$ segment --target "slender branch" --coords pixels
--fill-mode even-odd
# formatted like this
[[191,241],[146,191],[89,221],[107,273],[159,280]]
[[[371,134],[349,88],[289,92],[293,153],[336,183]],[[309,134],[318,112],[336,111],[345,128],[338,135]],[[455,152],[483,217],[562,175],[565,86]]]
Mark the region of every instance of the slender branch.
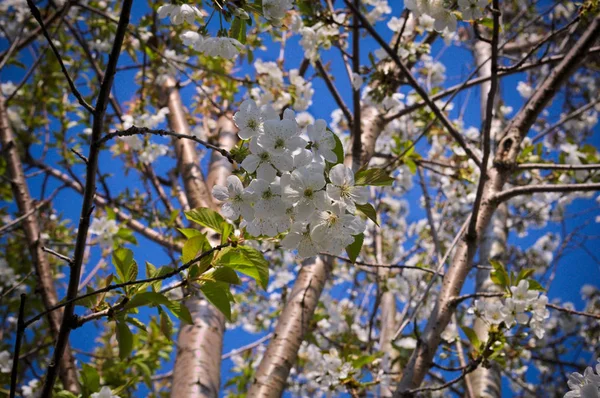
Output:
[[11,372],[10,387],[10,393],[9,397],[14,398],[16,393],[17,380],[18,376],[18,368],[20,351],[22,339],[25,331],[24,316],[26,298],[26,294],[22,293],[20,297],[20,303],[18,317],[14,351],[13,354],[13,360]]
[[547,307],[558,311],[567,313],[572,315],[576,315],[588,317],[595,319],[600,320],[600,314],[596,314],[585,312],[574,310],[548,303],[546,306]]
[[44,36],[47,40],[58,61],[62,71],[69,85],[71,91],[81,105],[87,110],[91,113],[94,113],[95,111],[94,107],[87,103],[81,94],[77,89],[64,63],[60,54],[48,32],[38,8],[32,0],[27,0],[27,3],[30,9],[32,14],[40,26],[41,29]]
[[0,228],[0,236],[6,231],[17,225],[26,219],[41,208],[50,203],[63,188],[66,186],[64,185],[54,190],[50,196],[44,200],[40,201],[37,205],[34,206],[28,211],[22,215],[16,218]]
[[164,280],[172,277],[187,269],[207,256],[230,245],[229,243],[216,246],[204,252],[199,256],[193,259],[179,267],[163,275],[144,279],[125,282],[117,284],[112,284],[100,289],[78,296],[69,299],[43,312],[36,315],[25,322],[25,327],[27,327],[40,319],[48,313],[89,297],[130,286]]
[[541,163],[524,163],[516,166],[517,169],[522,170],[536,169],[549,170],[600,170],[600,164],[583,164],[579,165],[563,164]]
[[347,5],[358,18],[363,26],[386,52],[392,59],[401,71],[408,82],[421,97],[427,105],[469,157],[481,168],[481,161],[447,117],[440,109],[426,92],[420,85],[409,69],[403,63],[398,56],[383,39],[358,9],[354,6],[350,0],[344,0]]
[[470,373],[477,369],[477,368],[483,359],[481,356],[475,360],[469,363],[462,371],[460,375],[453,379],[443,384],[435,386],[418,388],[407,391],[406,393],[413,395],[421,392],[425,392],[440,391],[445,389],[457,383],[466,377]]
[[271,332],[257,340],[253,342],[243,346],[236,349],[234,349],[229,352],[222,355],[221,359],[223,360],[248,350],[250,350],[258,346],[272,338],[274,334],[275,333]]
[[[491,131],[493,116],[495,95],[497,90],[498,82],[498,47],[500,18],[499,1],[493,0],[491,11],[493,16],[493,28],[491,44],[491,81],[486,103],[484,125],[482,133],[483,137],[483,156],[478,184],[475,197],[471,219],[466,235],[467,239],[476,239],[476,229],[478,214],[483,196],[484,188],[488,179],[488,166],[491,150]],[[478,28],[475,28],[476,33]]]
[[354,125],[353,124],[353,117],[338,91],[324,67],[321,61],[317,60],[315,63],[318,72],[325,82],[329,90],[337,104],[346,118],[350,126]]
[[358,261],[351,262],[352,260],[340,256],[321,253],[321,255],[326,255],[348,263],[350,264],[354,264],[365,267],[379,268],[396,269],[412,269],[441,276],[443,277],[443,273],[432,269],[424,268],[420,267],[401,264],[375,264]]
[[556,128],[573,119],[579,116],[588,110],[594,107],[600,103],[600,98],[594,101],[593,101],[561,118],[561,119],[551,126],[547,128],[532,138],[532,142],[534,143],[538,141],[555,130]]
[[73,259],[67,256],[57,252],[44,246],[41,247],[42,251],[43,251],[52,255],[66,262],[70,265],[73,264]]
[[[361,156],[362,148],[361,135],[362,131],[361,114],[360,88],[355,88],[353,83],[352,85],[353,111],[353,124],[351,124],[352,132],[351,137],[352,135],[352,167],[354,171],[358,170],[361,166],[362,161]],[[360,33],[359,18],[355,12],[353,17],[352,32],[352,65],[353,77],[359,75],[360,71]],[[360,7],[360,0],[354,0],[354,7],[359,10]]]
[[[68,343],[71,330],[75,305],[71,300],[77,296],[88,231],[91,217],[96,189],[96,176],[98,165],[100,147],[97,143],[100,139],[104,129],[105,114],[116,72],[116,68],[129,21],[133,0],[123,0],[122,7],[114,39],[103,80],[100,87],[95,109],[93,109],[93,121],[86,173],[86,180],[75,248],[67,290],[66,303],[58,337],[56,341],[52,360],[48,367],[46,377],[41,392],[41,398],[49,398],[52,394],[58,371],[59,361]],[[32,0],[28,0],[30,7],[34,8]],[[47,32],[43,32],[47,36]]]
[[162,129],[151,129],[144,127],[139,127],[134,126],[122,131],[117,131],[107,134],[95,143],[99,147],[104,143],[116,137],[124,137],[128,136],[148,134],[162,136],[170,136],[179,139],[188,139],[196,142],[207,148],[218,152],[222,155],[227,158],[230,163],[234,164],[235,162],[232,154],[228,151],[215,145],[209,143],[194,136],[190,135],[177,133],[173,131]]
[[560,184],[552,185],[548,184],[532,185],[511,188],[503,191],[492,196],[489,200],[499,203],[510,199],[520,195],[529,195],[534,193],[547,192],[577,192],[596,191],[600,191],[600,183],[582,183],[580,184]]

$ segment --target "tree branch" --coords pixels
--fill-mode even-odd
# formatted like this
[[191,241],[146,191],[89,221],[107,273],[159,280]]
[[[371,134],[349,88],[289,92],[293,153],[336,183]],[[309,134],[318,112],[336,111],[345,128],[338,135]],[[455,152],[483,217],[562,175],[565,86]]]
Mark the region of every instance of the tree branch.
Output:
[[600,183],[582,183],[580,184],[560,184],[552,185],[548,184],[532,185],[511,188],[503,191],[492,196],[490,200],[496,203],[503,202],[520,195],[528,195],[541,192],[575,192],[600,191]]

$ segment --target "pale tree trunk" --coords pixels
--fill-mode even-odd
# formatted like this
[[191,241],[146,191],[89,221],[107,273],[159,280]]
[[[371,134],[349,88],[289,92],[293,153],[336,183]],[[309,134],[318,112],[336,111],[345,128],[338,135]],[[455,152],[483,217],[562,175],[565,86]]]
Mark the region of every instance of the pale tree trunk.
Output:
[[[220,370],[223,339],[225,328],[225,317],[218,309],[204,299],[197,296],[195,292],[191,291],[192,295],[184,301],[194,321],[194,325],[181,325],[177,343],[178,348],[173,373],[171,398],[218,397],[220,388]],[[195,142],[188,140],[174,140],[180,173],[182,177],[187,200],[191,208],[206,207],[215,208],[209,188],[202,174]],[[189,134],[189,127],[175,80],[169,77],[162,87],[168,99],[169,114],[168,118],[171,129],[178,133]],[[222,181],[230,171],[230,167],[213,168],[212,181]],[[234,133],[232,124],[221,128],[224,137],[229,137]]]
[[480,239],[490,223],[497,206],[495,195],[501,191],[509,176],[520,150],[521,143],[539,115],[561,86],[574,72],[583,60],[587,51],[600,35],[600,16],[597,16],[590,24],[584,33],[557,66],[552,69],[548,77],[541,83],[527,103],[519,112],[504,131],[494,158],[496,166],[488,172],[479,211],[475,215],[475,236],[465,236],[457,247],[448,270],[445,274],[441,290],[434,309],[421,336],[421,342],[414,351],[405,369],[397,391],[396,396],[412,396],[411,390],[420,386],[430,367],[440,342],[441,334],[448,324],[454,311],[454,298],[458,296],[470,269]]
[[[397,373],[401,370],[398,361],[394,362],[397,356],[397,352],[392,345],[392,341],[394,333],[397,328],[396,315],[397,311],[396,298],[393,292],[386,290],[381,293],[380,302],[380,333],[379,348],[383,355],[381,362],[381,369],[384,374],[392,374],[385,378],[389,382],[381,384],[380,393],[380,397],[392,397],[394,385],[398,378]],[[375,237],[376,260],[378,264],[384,264],[382,231],[378,230]],[[378,268],[378,283],[381,290],[381,286],[392,274],[390,268]]]
[[[22,215],[29,214],[22,222],[27,244],[35,271],[43,304],[47,311],[58,303],[57,295],[54,284],[54,278],[51,266],[42,248],[40,240],[40,230],[35,209],[28,188],[17,146],[10,126],[4,99],[0,95],[0,138],[3,153],[7,163],[12,192],[19,211]],[[80,391],[74,357],[68,344],[65,349],[59,365],[59,376],[63,384],[63,388],[77,395]],[[49,312],[47,317],[51,336],[56,340],[60,327],[63,313],[62,309]]]
[[[507,242],[506,220],[507,222],[507,209],[506,204],[501,204],[495,214],[491,224],[487,227],[484,235],[481,240],[481,246],[479,252],[480,262],[484,265],[488,265],[490,259],[504,252]],[[496,365],[488,368],[480,366],[466,377],[470,383],[474,396],[469,398],[499,398],[501,394],[501,375],[500,370]],[[478,40],[473,46],[473,53],[476,64],[480,68],[478,73],[479,77],[491,77],[491,44]],[[490,270],[481,268],[476,271],[476,292],[501,292],[501,288],[493,283],[490,278]],[[481,84],[480,99],[481,117],[484,118],[486,114],[487,96],[491,88],[491,79]],[[474,329],[480,341],[487,341],[488,333],[488,326],[481,318],[475,318]],[[485,300],[500,300],[497,298],[489,298]],[[494,106],[497,112],[498,106]]]
[[[300,346],[306,333],[324,287],[330,276],[334,264],[330,257],[317,257],[304,261],[289,297],[278,320],[274,335],[269,344],[256,373],[253,383],[248,392],[248,397],[280,397],[283,393],[291,369],[295,364]],[[367,164],[374,152],[376,140],[383,130],[384,124],[375,108],[366,106],[362,113],[362,123],[363,131],[361,135],[362,148],[361,155],[361,164]],[[344,163],[349,167],[353,166],[352,156],[347,155]]]

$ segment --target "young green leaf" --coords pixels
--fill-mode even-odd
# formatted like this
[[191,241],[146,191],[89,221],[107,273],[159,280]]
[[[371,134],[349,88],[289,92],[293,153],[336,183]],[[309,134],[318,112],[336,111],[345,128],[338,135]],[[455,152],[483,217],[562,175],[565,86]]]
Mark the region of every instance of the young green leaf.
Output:
[[114,264],[118,275],[121,280],[125,282],[134,280],[137,276],[137,265],[133,258],[133,252],[126,248],[118,248],[113,252],[112,259]]
[[197,235],[187,240],[182,250],[182,259],[183,263],[187,263],[197,257],[199,253],[204,252],[210,250],[211,247],[205,235]]
[[203,293],[207,300],[211,303],[224,314],[227,319],[231,321],[231,310],[229,290],[229,284],[222,282],[217,282],[205,281],[200,287],[200,289]]
[[239,246],[235,247],[227,247],[221,251],[216,261],[215,266],[227,266],[256,280],[263,289],[266,289],[269,281],[269,272],[268,263],[265,259],[262,253],[255,249],[248,246]]
[[82,367],[80,373],[82,381],[82,386],[85,391],[88,395],[100,390],[100,378],[96,368],[86,363],[82,363]]
[[133,336],[129,328],[125,322],[121,321],[117,321],[116,326],[116,336],[118,343],[119,352],[119,356],[122,360],[130,356],[133,348]]
[[198,208],[185,212],[185,214],[187,219],[198,224],[211,229],[220,233],[223,233],[222,227],[222,223],[225,221],[221,215],[214,211],[208,208]]
[[359,212],[363,214],[371,220],[378,226],[379,226],[378,222],[377,221],[377,215],[376,211],[372,205],[369,203],[367,203],[363,205],[359,204],[356,204],[356,207]]
[[472,346],[477,352],[480,348],[481,343],[476,333],[472,328],[465,326],[461,326],[461,328],[471,343]]
[[219,281],[228,283],[236,285],[241,285],[241,281],[238,276],[236,272],[231,268],[226,266],[218,266],[201,275],[200,279],[208,281]]
[[391,186],[395,180],[393,177],[389,176],[385,170],[378,168],[371,168],[373,169],[362,170],[358,171],[355,176],[355,185],[361,185],[384,186]]
[[354,242],[346,247],[346,252],[350,260],[354,263],[360,253],[363,244],[364,238],[364,233],[360,233],[362,234],[354,235]]

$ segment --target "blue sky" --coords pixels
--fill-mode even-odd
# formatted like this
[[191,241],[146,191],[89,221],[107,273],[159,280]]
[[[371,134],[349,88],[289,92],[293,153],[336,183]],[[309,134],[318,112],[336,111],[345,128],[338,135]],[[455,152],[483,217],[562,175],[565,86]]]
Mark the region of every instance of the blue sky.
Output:
[[[598,285],[600,270],[585,251],[572,251],[559,262],[556,277],[549,293],[550,298],[559,298],[573,302],[580,310],[583,305],[579,291],[583,284],[590,283]],[[447,81],[445,85],[450,86],[462,81],[472,71],[472,58],[469,49],[453,47],[444,51],[440,58],[446,67]],[[123,176],[120,162],[113,161],[111,152],[106,151],[101,156],[100,167],[103,173],[112,173],[108,181],[115,193],[126,187],[142,187],[133,172],[127,177]],[[323,81],[317,78],[312,81],[316,93],[309,111],[314,117],[330,121],[331,112],[337,108]],[[456,117],[464,101],[469,101],[464,118],[466,128],[472,126],[479,127],[481,122],[479,112],[479,88],[472,88],[469,97],[466,90],[455,99],[455,108],[451,113],[451,117]],[[337,50],[333,49],[322,53],[324,63],[331,61],[331,72],[346,103],[351,104],[351,89]],[[159,248],[138,236],[139,245],[134,249],[138,264],[150,261],[156,265],[170,262],[169,257]],[[55,202],[57,210],[74,222],[78,220],[82,197],[69,191],[64,191]],[[121,102],[125,102],[135,95],[134,71],[125,71],[117,75],[114,86],[114,94]],[[524,102],[516,91],[517,82],[523,79],[523,75],[516,74],[502,79],[501,88],[505,102],[517,111]],[[91,350],[90,342],[98,332],[92,323],[72,332],[72,345],[83,350]],[[285,69],[298,68],[304,55],[296,36],[286,43]],[[241,331],[229,331],[225,336],[223,352],[227,352],[257,339],[259,335],[250,335]],[[532,245],[542,233],[549,231],[561,233],[560,226],[551,225],[542,231],[531,231],[527,237],[519,238],[511,233],[510,240],[511,244],[527,247]],[[410,204],[409,222],[424,218],[424,212],[419,206],[419,189],[414,189],[406,197]],[[279,45],[271,46],[267,43],[267,50],[255,50],[255,57],[267,61],[276,61],[279,51]],[[24,72],[14,67],[7,67],[0,76],[2,83],[9,81],[20,82]],[[378,48],[374,40],[366,36],[361,43],[361,61],[368,65],[368,52]],[[134,3],[132,22],[136,22],[147,9],[145,2],[138,1]],[[163,159],[154,164],[157,174],[162,174],[174,165],[172,160]],[[577,200],[569,208],[569,212],[576,213],[591,206],[589,200]],[[30,180],[32,195],[36,197],[40,194],[41,176]],[[589,214],[566,222],[567,231],[589,219]],[[182,90],[183,103],[190,103],[195,88],[191,85]],[[590,235],[600,235],[600,226],[593,221],[584,231]],[[381,22],[376,28],[387,41],[393,33]],[[399,16],[402,9],[400,1],[390,1],[393,9],[392,15]],[[227,379],[231,362],[227,359],[223,364],[223,380]],[[549,109],[558,118],[560,101],[556,101]],[[95,250],[86,269],[93,267],[99,257]],[[254,74],[254,69],[245,64],[240,67],[242,73]],[[132,64],[130,60],[124,53],[120,60],[120,65]],[[444,45],[439,39],[432,53],[437,54]],[[50,150],[48,160],[54,162],[60,158]],[[59,185],[53,180],[48,186],[48,192]],[[591,144],[599,145],[598,133]],[[472,288],[472,280],[468,280],[465,289]],[[0,49],[6,49],[6,42],[1,41]],[[145,396],[145,390],[140,389],[138,396]],[[504,396],[511,395],[505,385]],[[598,252],[595,248],[587,245],[592,252]],[[83,362],[89,358],[80,356]],[[77,171],[82,172],[84,168],[78,167]],[[166,144],[167,140],[156,139]],[[309,76],[314,72],[309,69]]]

